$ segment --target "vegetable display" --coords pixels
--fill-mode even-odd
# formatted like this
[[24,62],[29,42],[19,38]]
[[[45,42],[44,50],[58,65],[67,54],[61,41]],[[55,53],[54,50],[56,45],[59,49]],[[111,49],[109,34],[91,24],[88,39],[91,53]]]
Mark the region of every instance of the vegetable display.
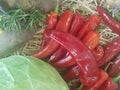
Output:
[[[43,37],[46,36],[47,40],[43,38],[47,42],[45,44],[43,43],[42,47],[34,54],[31,56],[38,58],[46,60],[46,61],[59,70],[59,69],[63,69],[64,70],[60,72],[64,80],[68,83],[71,81],[76,79],[79,80],[79,86],[82,86],[81,89],[78,88],[77,90],[116,90],[118,87],[116,81],[120,80],[119,57],[115,59],[118,55],[120,51],[119,47],[119,40],[120,38],[118,38],[109,43],[104,47],[99,44],[100,36],[99,32],[97,32],[97,30],[101,24],[101,20],[103,20],[113,31],[119,34],[119,23],[110,16],[107,13],[101,6],[97,6],[96,8],[97,8],[99,15],[95,14],[91,15],[87,18],[79,13],[74,13],[69,10],[65,10],[63,14],[57,16],[60,18],[56,18],[57,20],[56,24],[57,23],[55,27],[48,30],[45,29]],[[114,75],[112,71],[116,72],[114,73]],[[109,63],[113,62],[112,63],[112,64]]]
[[68,86],[67,85],[63,79],[61,77],[57,71],[50,65],[46,63],[39,59],[28,56],[11,56],[7,58],[0,59],[0,89],[3,90],[69,90]]

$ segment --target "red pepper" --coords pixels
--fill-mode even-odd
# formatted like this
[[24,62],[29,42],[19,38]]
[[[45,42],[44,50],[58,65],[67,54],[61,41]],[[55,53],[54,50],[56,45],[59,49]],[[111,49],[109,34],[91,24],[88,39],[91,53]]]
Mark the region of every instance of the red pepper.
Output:
[[117,56],[120,51],[120,38],[118,38],[114,40],[106,46],[104,50],[105,50],[104,56],[101,58],[102,59],[98,61],[99,68],[100,67],[105,66],[105,65]]
[[[60,45],[56,42],[54,40],[50,39],[47,44],[47,45],[42,48],[39,50],[38,49],[38,53],[37,51],[34,55],[31,56],[38,58],[45,58],[50,55],[54,53],[59,47]],[[65,32],[69,32],[68,31],[70,27],[73,16],[73,13],[71,11],[67,10],[62,14],[62,17],[61,15],[60,19],[57,24],[56,26],[56,30]]]
[[[85,18],[79,13],[75,13],[77,14],[74,14],[73,18],[70,29],[70,33],[73,35],[76,35],[78,31],[82,26],[85,21]],[[62,47],[61,47],[50,57],[49,62],[52,62],[58,60],[64,56],[67,51],[65,51],[67,50]]]
[[50,37],[51,38],[60,44],[69,51],[69,52],[76,61],[76,63],[80,66],[81,70],[81,74],[80,74],[79,78],[81,82],[82,83],[87,86],[90,86],[94,84],[98,81],[99,77],[99,70],[97,64],[93,55],[89,49],[84,45],[82,41],[78,40],[77,38],[72,35],[71,34],[58,31],[53,30],[53,31],[50,30],[45,33],[49,36],[47,37]]
[[85,17],[84,17],[79,13],[75,13],[77,14],[74,14],[73,20],[70,28],[70,32],[72,35],[76,35],[83,25],[85,21]]
[[110,28],[111,28],[112,31],[120,35],[120,22],[119,22],[109,15],[107,11],[100,6],[97,6],[98,13],[99,13],[102,19],[106,25]]
[[104,55],[104,50],[102,46],[99,45],[92,51],[95,58],[98,63],[99,59],[100,61],[101,59]]
[[58,60],[62,58],[66,55],[67,51],[66,49],[61,46],[62,47],[58,47],[60,48],[52,55],[51,55],[49,60],[47,61],[50,63],[51,63]]
[[94,14],[92,15],[91,15],[87,22],[84,24],[78,33],[77,36],[79,39],[83,39],[86,34],[90,31],[92,30],[96,30],[98,26],[99,26],[101,21],[98,15]]
[[52,67],[53,66],[57,68],[66,68],[72,66],[76,64],[76,62],[72,56],[70,55],[67,56],[67,54],[65,57],[59,60],[52,63]]
[[58,14],[53,12],[54,11],[51,11],[49,17],[47,19],[46,24],[46,28],[44,28],[50,30],[51,29],[55,29],[58,19]]
[[[94,85],[89,87],[85,86],[81,89],[83,90],[98,90],[98,89],[108,78],[108,74],[102,70],[100,70],[100,78]],[[105,90],[107,89],[102,89]]]
[[[97,46],[99,42],[99,34],[95,31],[89,31],[91,32],[87,32],[89,33],[85,36],[83,40],[82,40],[85,45],[86,43],[87,48],[88,47],[92,52],[94,48],[97,47]],[[69,54],[70,55],[67,55],[63,58],[57,61],[53,62],[52,66],[53,65],[55,67],[60,68],[64,68],[69,67],[76,64],[76,63],[73,57]],[[97,56],[97,58],[98,58],[98,57]]]
[[[46,27],[45,30],[51,30],[51,29],[55,29],[55,26],[56,26],[58,20],[58,14],[53,12],[53,11],[51,11],[49,17],[47,18],[47,20],[46,20]],[[43,37],[42,37],[42,45],[41,45],[42,47],[46,45],[48,41],[49,40],[48,37],[46,37],[45,33],[43,33]],[[45,32],[45,31],[44,31]]]
[[85,37],[84,37],[82,41],[84,42],[82,43],[85,43],[89,49],[93,50],[94,49],[95,49],[99,42],[99,33],[95,31],[89,31]]
[[67,82],[72,80],[76,78],[74,77],[78,77],[80,73],[81,69],[80,71],[80,66],[78,65],[76,65],[68,69],[64,72],[62,76],[63,76],[63,79]]
[[116,59],[112,61],[112,63],[109,67],[107,71],[110,77],[115,77],[119,75],[120,73],[120,57],[116,58]]
[[113,82],[111,78],[108,78],[102,85],[98,90],[117,90],[118,86],[117,84]]

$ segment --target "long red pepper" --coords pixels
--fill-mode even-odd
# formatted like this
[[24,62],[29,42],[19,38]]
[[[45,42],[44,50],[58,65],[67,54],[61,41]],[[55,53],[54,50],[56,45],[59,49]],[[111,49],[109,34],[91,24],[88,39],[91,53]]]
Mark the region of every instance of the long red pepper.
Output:
[[66,56],[68,55],[64,56],[67,58],[63,58],[57,61],[51,63],[52,65],[53,66],[57,68],[65,68],[75,65],[76,63],[75,59],[70,55]]
[[[86,45],[92,52],[94,48],[97,47],[97,46],[99,42],[99,33],[98,33],[95,31],[89,31],[91,32],[87,32],[89,33],[85,36],[83,40],[82,40],[85,45]],[[59,59],[59,60],[52,63],[53,66],[59,68],[65,68],[76,64],[76,63],[73,57],[69,54],[64,57],[65,58]],[[98,58],[98,57],[97,56],[97,58]]]
[[[89,87],[85,86],[81,89],[84,90],[98,90],[99,87],[107,80],[109,76],[108,75],[105,71],[101,70],[100,71],[100,78],[94,85]],[[107,89],[102,89],[105,90]]]
[[84,37],[82,41],[84,41],[82,42],[86,44],[88,48],[92,50],[96,48],[96,47],[99,43],[99,41],[100,37],[98,36],[100,36],[98,32],[94,31],[89,31],[85,37]]
[[[69,69],[66,69],[65,73],[63,75],[64,80],[66,80],[67,82],[72,80],[75,79],[76,77],[78,77],[77,75],[78,75],[78,71],[80,73],[80,70],[79,70],[80,68],[75,68],[79,66],[74,66]],[[98,46],[92,51],[95,58],[96,59],[97,63],[103,56],[104,55],[104,51],[102,46]],[[65,67],[69,67],[69,66],[75,65],[76,63],[75,60],[72,60],[72,56],[70,60],[68,60],[68,62],[72,62],[70,64],[69,63],[68,64],[63,61],[62,63],[57,63],[57,62],[52,65],[56,67],[60,67],[61,69],[63,67],[65,68]],[[118,72],[116,72],[116,74],[115,75],[117,75],[120,69],[120,68],[118,68],[119,67],[117,62],[117,66],[115,66],[117,69],[116,71],[118,71]],[[60,60],[58,62],[62,62]],[[113,70],[113,73],[114,73],[114,70]],[[61,67],[60,67],[61,64]],[[70,56],[69,57],[70,58]],[[57,64],[59,64],[57,65]],[[64,62],[64,63],[63,63]],[[55,65],[54,64],[55,64]],[[56,66],[55,65],[56,65]],[[119,70],[118,69],[119,69]]]
[[107,71],[110,77],[115,77],[119,75],[120,73],[120,57],[119,57],[114,60],[112,62]]
[[[39,50],[37,51],[39,52],[37,52],[31,56],[35,57],[40,58],[45,58],[53,53],[57,50],[57,47],[58,49],[60,45],[56,42],[54,40],[50,39],[47,44],[47,45],[42,48]],[[61,15],[59,22],[58,20],[58,22],[56,26],[56,30],[65,32],[69,32],[68,31],[70,27],[73,16],[73,13],[71,11],[67,10]]]
[[79,13],[75,13],[74,16],[70,29],[70,31],[69,31],[72,35],[76,35],[79,31],[83,25],[85,21],[85,17],[84,17]]
[[120,35],[120,22],[119,22],[109,15],[107,11],[100,6],[97,6],[98,13],[99,13],[102,19],[106,25],[110,28],[111,28],[112,31]]
[[86,22],[78,33],[77,36],[77,38],[82,39],[83,39],[83,38],[88,32],[92,30],[96,30],[97,28],[100,24],[101,20],[99,16],[95,14],[94,14],[90,16],[87,22]]
[[104,56],[104,48],[102,46],[98,45],[92,52],[97,62]]
[[58,13],[53,13],[55,12],[51,11],[50,14],[47,19],[46,24],[46,28],[44,29],[49,29],[47,30],[54,29],[55,28],[58,20]]
[[94,84],[98,81],[99,77],[99,70],[97,64],[93,55],[89,49],[83,44],[84,43],[80,41],[72,35],[71,34],[58,31],[52,30],[54,31],[47,31],[46,34],[51,38],[60,44],[70,52],[70,53],[76,61],[76,63],[80,66],[81,70],[81,72],[79,73],[81,73],[79,77],[81,82],[85,85],[88,86],[90,86]]
[[80,65],[76,65],[66,70],[62,76],[65,81],[67,82],[72,80],[79,76],[81,70],[79,66]]
[[[73,18],[70,29],[69,33],[73,34],[71,35],[76,35],[84,23],[85,22],[85,18],[79,13],[75,13],[73,17]],[[62,47],[61,47],[50,57],[49,62],[52,62],[58,60],[64,56],[67,51],[65,51],[67,50]]]
[[[44,32],[47,30],[55,29],[56,23],[57,25],[58,18],[58,14],[53,12],[54,11],[51,11],[49,16],[46,21],[46,27]],[[46,45],[49,39],[46,37],[45,33],[43,33],[42,42],[41,44],[43,45],[41,45],[42,47]]]
[[117,56],[120,51],[120,38],[118,38],[114,40],[106,46],[104,50],[105,50],[104,55],[101,59],[101,60],[98,61],[98,65],[101,67],[104,66],[113,59]]
[[51,63],[58,60],[62,58],[66,55],[67,51],[64,47],[60,46],[58,50],[50,56],[50,60],[49,58],[48,62]]
[[115,82],[112,82],[114,81],[110,78],[108,78],[102,85],[98,90],[117,90],[118,86]]

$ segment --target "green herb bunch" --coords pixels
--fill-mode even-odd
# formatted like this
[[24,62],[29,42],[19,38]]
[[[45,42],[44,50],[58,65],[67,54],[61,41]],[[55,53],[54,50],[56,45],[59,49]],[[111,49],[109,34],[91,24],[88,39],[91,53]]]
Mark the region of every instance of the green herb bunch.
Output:
[[16,10],[11,10],[7,12],[5,12],[1,11],[0,14],[0,28],[2,28],[4,30],[9,30],[11,31],[16,30],[20,30],[24,29],[25,30],[29,29],[32,30],[36,30],[37,28],[37,26],[41,19],[45,19],[46,15],[41,11],[39,9],[27,11],[25,11],[21,9],[14,9]]

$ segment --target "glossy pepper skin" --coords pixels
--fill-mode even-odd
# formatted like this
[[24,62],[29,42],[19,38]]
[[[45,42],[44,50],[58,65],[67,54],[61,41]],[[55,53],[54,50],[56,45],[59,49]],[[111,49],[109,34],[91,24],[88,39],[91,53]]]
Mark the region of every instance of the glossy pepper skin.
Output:
[[79,66],[80,65],[74,65],[76,66],[72,66],[72,67],[67,69],[62,76],[65,81],[67,82],[72,80],[79,76],[81,70]]
[[50,30],[51,29],[55,29],[58,19],[58,14],[53,12],[52,10],[50,13],[50,14],[47,19],[46,24],[46,28],[44,28]]
[[[81,89],[84,90],[98,90],[99,87],[107,80],[109,76],[105,71],[101,70],[100,71],[100,78],[93,86],[87,87],[85,86]],[[107,89],[102,89],[105,90]]]
[[[85,17],[84,17],[79,13],[75,13],[73,17],[73,18],[69,32],[70,33],[73,35],[76,35],[84,23],[85,21]],[[67,52],[65,48],[61,47],[50,57],[49,62],[51,62],[56,61],[62,58],[65,54]]]
[[98,66],[101,67],[105,66],[105,65],[117,56],[120,51],[120,38],[118,38],[114,40],[110,43],[108,44],[107,45],[104,50],[105,50],[104,55],[101,59],[101,60],[98,61]]
[[84,17],[79,13],[75,13],[73,18],[72,23],[70,28],[70,32],[72,35],[76,35],[81,28],[85,22],[85,17]]
[[[52,54],[53,53],[58,49],[60,45],[56,42],[54,40],[50,39],[47,44],[47,45],[43,47],[34,54],[31,56],[38,58],[45,58]],[[73,16],[73,13],[71,11],[67,10],[61,15],[61,16],[56,26],[56,30],[66,32],[68,32],[70,27]]]
[[49,57],[51,58],[47,61],[50,63],[54,62],[62,58],[66,55],[67,51],[64,47],[60,46],[58,50]]
[[[85,45],[92,51],[96,48],[99,42],[99,33],[98,33],[95,31],[89,31],[87,35],[85,36],[83,40],[82,40]],[[76,64],[76,63],[73,57],[69,54],[67,55],[63,58],[57,61],[53,62],[53,64],[51,64],[55,67],[60,68],[66,68]],[[98,58],[97,56],[96,58]]]
[[94,31],[89,31],[85,37],[84,37],[82,41],[84,42],[82,43],[85,43],[87,47],[91,50],[95,49],[96,47],[99,43],[99,41],[100,37],[98,32]]
[[98,45],[92,52],[97,62],[100,60],[101,60],[101,59],[104,55],[104,48],[102,46]]
[[78,65],[80,66],[81,70],[79,77],[79,78],[81,82],[82,83],[87,86],[90,86],[94,84],[98,81],[99,77],[99,70],[97,64],[93,55],[89,49],[84,45],[82,41],[80,41],[75,37],[72,35],[68,33],[64,33],[59,31],[52,30],[54,31],[47,31],[46,34],[51,38],[60,44],[69,51],[72,56],[75,60]]
[[[49,16],[48,17],[46,21],[46,27],[44,33],[45,31],[48,30],[55,29],[58,19],[58,14],[53,12],[54,11],[51,11]],[[49,39],[50,38],[46,37],[45,33],[43,34],[42,41],[42,46],[41,44],[42,47],[46,45]]]
[[100,6],[97,6],[97,10],[105,24],[110,28],[111,28],[112,31],[120,35],[120,22],[119,22],[109,15],[107,11]]
[[66,56],[64,56],[66,57],[52,63],[52,67],[53,66],[57,68],[65,68],[75,65],[76,63],[75,59],[70,55]]
[[113,81],[110,77],[102,84],[102,86],[97,90],[117,90],[118,89],[118,85],[114,82]]
[[84,25],[82,27],[80,31],[78,32],[77,37],[79,39],[83,39],[86,34],[90,31],[92,30],[96,30],[97,28],[100,24],[101,20],[99,16],[95,14],[91,15]]
[[110,77],[115,77],[119,75],[120,73],[120,57],[116,58],[116,59],[112,61],[112,63],[109,67],[107,71]]
[[[70,65],[72,66],[70,69],[66,69],[66,71],[65,74],[63,74],[64,80],[66,80],[68,82],[68,81],[71,81],[72,79],[75,79],[77,76],[78,75],[78,72],[77,71],[81,71],[79,70],[80,68],[79,69],[78,68],[76,68],[77,66],[72,66],[72,65],[75,65],[76,63],[75,60],[72,60],[72,59],[68,60],[70,62],[74,63],[71,65],[71,63],[70,64],[66,64],[66,62],[63,61],[62,63],[64,62],[64,64],[61,65],[64,65],[64,67],[69,67]],[[94,50],[92,50],[93,54],[97,62],[103,57],[104,54],[104,50],[103,47],[98,45]],[[117,70],[115,69],[116,70],[116,73],[120,72],[119,70],[120,70],[120,68],[118,68],[118,63],[117,63],[117,66],[115,66],[117,68]],[[59,65],[58,66],[60,66],[61,64],[59,63]],[[113,70],[113,73],[114,73],[114,70]],[[54,66],[57,67],[57,66]],[[59,67],[62,68],[62,67]],[[56,65],[57,65],[58,63]],[[69,56],[70,57],[70,56]],[[71,57],[72,58],[72,57]],[[59,62],[59,61],[58,61]],[[60,61],[61,62],[61,61]],[[54,63],[55,64],[55,63]],[[80,73],[80,72],[79,73]],[[69,76],[68,76],[69,75]]]

